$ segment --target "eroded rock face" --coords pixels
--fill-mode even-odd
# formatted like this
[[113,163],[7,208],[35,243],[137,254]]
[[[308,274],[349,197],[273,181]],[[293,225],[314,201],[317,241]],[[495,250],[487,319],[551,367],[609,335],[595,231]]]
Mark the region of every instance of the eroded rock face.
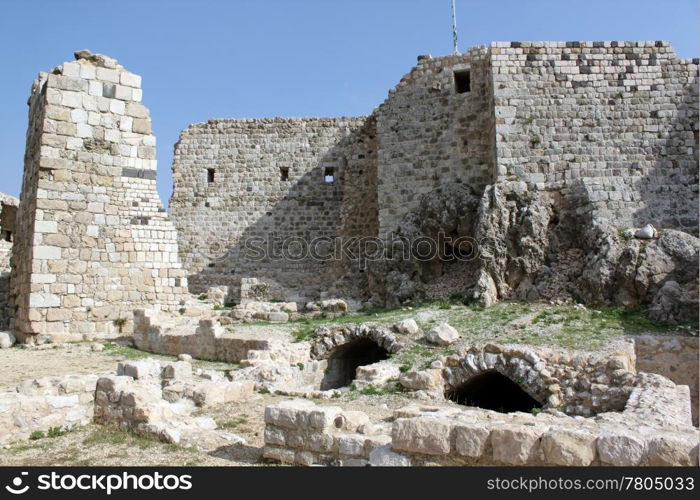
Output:
[[596,226],[587,233],[590,242],[584,271],[576,284],[583,298],[592,303],[611,303],[631,306],[643,304],[650,304],[652,318],[659,321],[674,323],[697,318],[698,304],[697,294],[698,284],[698,258],[700,247],[700,239],[686,233],[670,229],[662,232],[658,239],[642,240],[625,238],[612,226]]
[[376,302],[387,305],[397,305],[437,297],[460,296],[465,302],[488,306],[502,299],[583,301],[588,304],[648,305],[652,308],[651,317],[660,322],[677,323],[697,317],[699,238],[675,229],[646,231],[650,238],[636,238],[633,230],[624,230],[599,221],[594,213],[585,213],[586,202],[556,190],[531,190],[522,182],[500,182],[486,187],[479,198],[467,189],[459,186],[447,191],[439,189],[424,195],[417,211],[405,215],[398,230],[394,244],[402,238],[410,242],[425,237],[438,239],[439,233],[468,238],[476,248],[475,258],[449,263],[449,247],[439,245],[438,258],[425,260],[399,255],[388,261],[375,262],[370,268],[370,287]]

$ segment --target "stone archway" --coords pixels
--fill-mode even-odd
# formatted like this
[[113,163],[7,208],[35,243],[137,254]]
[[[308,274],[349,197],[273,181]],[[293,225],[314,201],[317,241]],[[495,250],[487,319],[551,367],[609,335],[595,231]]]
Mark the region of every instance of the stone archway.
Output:
[[481,347],[474,346],[461,356],[448,363],[442,373],[445,380],[446,398],[450,394],[457,392],[467,382],[483,374],[496,372],[513,383],[542,407],[559,406],[559,393],[553,393],[552,388],[559,388],[559,385],[552,382],[552,378],[546,370],[547,363],[543,360],[532,350],[526,347],[518,346],[499,346],[495,344],[488,344]]
[[321,384],[321,390],[325,390],[334,389],[347,386],[356,378],[356,371],[358,367],[375,363],[388,358],[389,352],[370,338],[362,337],[336,347],[327,358],[328,366]]
[[488,370],[475,376],[446,392],[445,397],[461,405],[477,407],[500,412],[507,413],[519,411],[528,412],[536,408],[541,408],[542,404],[525,391],[519,384],[495,370]]

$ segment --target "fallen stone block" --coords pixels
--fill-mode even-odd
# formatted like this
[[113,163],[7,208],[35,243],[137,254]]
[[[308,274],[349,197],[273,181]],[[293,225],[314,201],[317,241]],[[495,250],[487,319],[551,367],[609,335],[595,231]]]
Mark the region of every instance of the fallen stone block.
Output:
[[441,346],[446,346],[454,343],[459,340],[460,336],[456,329],[455,329],[446,323],[442,323],[426,333],[425,338],[430,343]]

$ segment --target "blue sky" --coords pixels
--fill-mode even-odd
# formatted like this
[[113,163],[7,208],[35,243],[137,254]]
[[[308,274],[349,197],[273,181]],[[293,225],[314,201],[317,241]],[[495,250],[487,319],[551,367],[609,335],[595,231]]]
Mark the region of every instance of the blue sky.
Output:
[[[20,190],[27,118],[26,101],[35,75],[73,58],[73,51],[85,48],[117,58],[124,67],[143,76],[144,104],[150,108],[158,147],[158,190],[165,203],[170,195],[172,151],[180,131],[192,123],[227,117],[306,116],[351,116],[368,114],[387,97],[387,93],[415,63],[418,54],[447,55],[451,50],[450,0],[62,0],[0,0],[0,46],[5,47],[0,85],[0,191],[17,196]],[[493,41],[528,40],[671,40],[679,57],[698,57],[698,0],[457,0],[460,49]]]

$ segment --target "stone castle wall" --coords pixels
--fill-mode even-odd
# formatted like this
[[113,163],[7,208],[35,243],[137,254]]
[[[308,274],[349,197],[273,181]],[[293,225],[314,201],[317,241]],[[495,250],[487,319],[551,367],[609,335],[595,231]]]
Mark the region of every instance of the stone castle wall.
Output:
[[120,333],[124,328],[117,319],[130,319],[132,309],[141,305],[159,305],[165,309],[176,309],[187,287],[185,274],[179,263],[175,229],[168,219],[156,192],[155,138],[152,134],[149,112],[142,103],[141,77],[125,70],[112,59],[84,52],[76,54],[77,61],[63,64],[35,81],[29,103],[29,123],[21,204],[19,208],[14,246],[12,286],[17,308],[13,326],[23,341],[30,341],[37,333],[63,339]]
[[[447,188],[463,185],[478,199],[490,184],[522,185],[525,191],[557,191],[565,216],[575,215],[623,229],[647,224],[697,233],[698,151],[698,60],[677,59],[668,42],[494,42],[489,47],[473,47],[467,54],[434,58],[424,55],[369,118],[339,119],[352,124],[353,132],[345,135],[334,132],[340,120],[216,120],[187,129],[176,149],[172,212],[180,233],[182,259],[192,275],[193,291],[201,292],[211,285],[238,285],[242,276],[278,279],[309,296],[324,290],[349,295],[366,290],[366,278],[344,259],[333,266],[288,259],[251,264],[238,255],[242,238],[275,232],[309,240],[316,236],[388,236],[412,213],[420,219],[421,204],[427,199],[439,200]],[[324,185],[321,172],[327,166],[338,171],[333,187]],[[281,167],[290,167],[290,181],[280,182]],[[209,168],[217,172],[215,183],[206,183]],[[224,260],[212,254],[229,251]],[[276,298],[293,298],[292,292]]]
[[[253,276],[269,279],[300,299],[307,295],[316,296],[335,279],[331,266],[299,252],[298,242],[334,238],[342,233],[363,233],[376,224],[373,182],[365,179],[375,177],[370,160],[376,153],[371,128],[363,125],[365,118],[311,119],[275,119],[214,120],[191,126],[182,133],[176,148],[173,168],[174,188],[170,209],[178,230],[181,256],[190,274],[191,291],[199,293],[214,285],[230,286],[233,291],[233,300],[237,300],[241,277]],[[275,251],[270,253],[268,244],[276,239]]]
[[698,152],[698,60],[677,59],[669,42],[495,42],[489,47],[493,74],[498,178],[503,180],[524,182],[539,189],[558,189],[566,186],[582,198],[580,211],[591,212],[597,221],[610,223],[618,227],[631,227],[652,223],[659,227],[680,229],[697,234]]
[[[379,233],[383,236],[395,230],[403,216],[416,209],[422,196],[435,190],[440,186],[462,183],[473,188],[479,194],[486,185],[494,182],[493,95],[491,69],[486,49],[477,46],[466,54],[436,58],[420,57],[416,67],[402,79],[376,111],[379,144],[378,167],[379,177],[378,196],[380,227]],[[469,72],[469,91],[457,92],[454,72]]]
[[11,270],[10,263],[12,252],[12,241],[15,228],[15,218],[19,200],[11,196],[0,193],[0,229],[2,234],[0,236],[0,331],[9,328],[10,320],[13,314],[14,306],[12,302],[10,291],[10,284]]

